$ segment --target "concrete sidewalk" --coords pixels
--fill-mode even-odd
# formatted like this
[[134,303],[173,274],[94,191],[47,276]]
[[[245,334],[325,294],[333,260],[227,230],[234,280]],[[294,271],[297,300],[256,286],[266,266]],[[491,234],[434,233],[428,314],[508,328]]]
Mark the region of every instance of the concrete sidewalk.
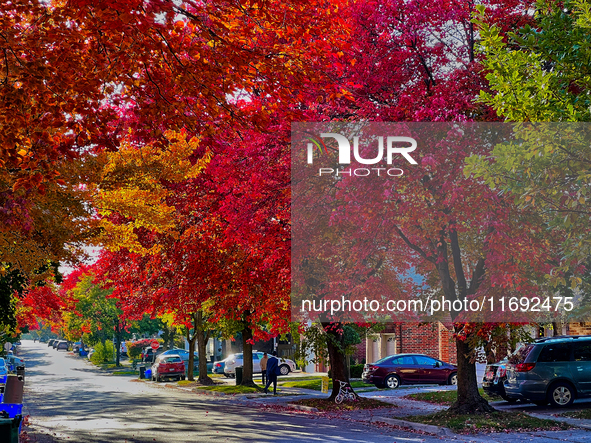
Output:
[[447,407],[419,401],[401,398],[416,391],[418,387],[402,387],[396,390],[398,395],[391,395],[391,391],[357,392],[362,397],[375,399],[394,405],[392,409],[363,410],[357,411],[333,413],[325,412],[316,412],[308,408],[297,408],[290,405],[293,401],[309,398],[327,398],[329,394],[325,394],[318,391],[299,388],[281,388],[280,396],[257,394],[236,396],[235,401],[265,408],[291,408],[302,411],[301,413],[313,413],[328,416],[334,416],[342,419],[370,423],[382,426],[386,425],[408,429],[414,432],[431,434],[445,440],[491,443],[528,442],[535,439],[536,443],[553,443],[557,441],[574,442],[591,442],[591,420],[570,419],[553,415],[535,414],[530,415],[540,418],[566,422],[580,428],[563,431],[552,431],[497,433],[486,433],[471,435],[465,435],[457,434],[447,428],[421,424],[402,420],[408,416],[429,414],[447,409]]

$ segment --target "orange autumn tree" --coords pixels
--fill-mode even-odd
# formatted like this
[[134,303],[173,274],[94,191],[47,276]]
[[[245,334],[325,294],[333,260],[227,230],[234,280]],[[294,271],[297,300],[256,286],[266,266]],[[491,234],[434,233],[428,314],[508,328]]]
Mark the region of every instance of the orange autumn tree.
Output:
[[[249,127],[260,125],[277,106],[297,99],[307,84],[319,83],[324,78],[323,63],[315,55],[331,52],[347,32],[340,17],[340,2],[247,2],[232,0],[213,2],[154,0],[150,1],[76,0],[17,0],[0,5],[0,35],[3,50],[0,62],[0,252],[1,271],[15,270],[27,277],[50,261],[76,260],[69,246],[94,234],[84,203],[87,184],[93,182],[100,167],[100,152],[117,150],[124,138],[129,139],[129,128],[136,142],[165,144],[165,131],[186,128],[190,133],[218,137],[238,125]],[[255,117],[244,116],[241,104],[255,98],[265,103]],[[338,88],[332,88],[329,94],[341,93]],[[62,210],[64,206],[69,208],[67,218]]]

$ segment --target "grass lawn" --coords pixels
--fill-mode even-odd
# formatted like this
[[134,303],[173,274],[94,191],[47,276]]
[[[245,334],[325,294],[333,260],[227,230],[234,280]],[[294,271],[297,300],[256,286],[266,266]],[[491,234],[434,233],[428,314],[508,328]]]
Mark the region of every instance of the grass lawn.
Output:
[[196,386],[197,389],[203,390],[220,392],[226,394],[247,394],[258,393],[262,392],[262,388],[258,388],[242,386],[241,385],[237,386],[233,385],[219,384],[221,385],[205,386]]
[[130,370],[122,370],[120,371],[115,371],[111,374],[114,375],[138,375],[138,371]]
[[[314,377],[316,378],[300,379],[289,381],[279,382],[279,386],[294,388],[302,388],[315,390],[320,391],[321,389],[321,377]],[[366,384],[361,381],[352,381],[350,385],[354,388],[370,387],[371,385]],[[332,379],[329,382],[329,390],[332,385]]]
[[566,412],[560,415],[567,417],[582,419],[591,419],[591,409],[582,409],[582,410]]
[[[457,399],[457,391],[443,391],[420,393],[414,394],[410,394],[404,397],[407,398],[423,401],[430,403],[447,406],[451,406]],[[488,401],[496,399],[490,397],[485,393],[483,389],[479,389],[479,392],[482,397]]]
[[516,431],[521,432],[563,430],[571,428],[567,424],[549,420],[535,418],[523,413],[513,412],[494,412],[489,414],[477,415],[459,415],[451,414],[445,410],[437,413],[423,416],[413,416],[405,417],[404,420],[433,425],[446,427],[458,433],[467,434],[481,432],[487,433],[492,432],[499,432]]
[[357,401],[346,401],[340,404],[336,404],[334,401],[330,401],[326,399],[304,399],[292,402],[292,404],[296,404],[318,408],[319,411],[326,411],[330,412],[337,411],[349,411],[367,409],[394,408],[395,405],[372,399],[361,398]]

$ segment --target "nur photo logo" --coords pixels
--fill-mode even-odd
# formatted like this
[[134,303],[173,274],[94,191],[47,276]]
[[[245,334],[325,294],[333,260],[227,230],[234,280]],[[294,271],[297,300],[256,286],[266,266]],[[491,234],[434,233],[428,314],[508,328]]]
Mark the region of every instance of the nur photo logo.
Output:
[[[377,149],[371,149],[368,144],[364,150],[360,145],[360,136],[354,136],[352,145],[347,137],[339,133],[329,133],[321,133],[319,138],[308,132],[306,137],[307,143],[307,164],[312,165],[315,157],[327,155],[334,151],[338,153],[338,164],[346,166],[352,164],[352,156],[356,163],[363,165],[377,165],[385,160],[386,165],[392,165],[394,157],[399,155],[412,165],[418,164],[410,154],[417,148],[417,142],[414,138],[402,136],[377,136]],[[368,168],[336,168],[320,167],[318,175],[332,175],[339,176],[343,175],[364,177],[372,175],[397,177],[403,175],[404,171],[399,168],[376,167]],[[325,138],[332,138],[337,144],[336,148],[329,148],[324,141]],[[362,157],[361,149],[366,157],[372,151],[372,158]]]

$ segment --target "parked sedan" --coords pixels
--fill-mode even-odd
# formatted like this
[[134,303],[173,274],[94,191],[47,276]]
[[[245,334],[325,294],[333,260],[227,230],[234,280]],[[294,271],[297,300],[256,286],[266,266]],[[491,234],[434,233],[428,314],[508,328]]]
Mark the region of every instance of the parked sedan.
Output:
[[443,384],[457,385],[457,366],[420,354],[398,354],[385,357],[373,363],[365,364],[362,378],[365,383],[373,384],[379,388],[388,388],[393,389],[397,388],[402,384]]
[[506,395],[504,384],[507,379],[507,373],[506,366],[508,363],[508,359],[506,358],[497,363],[487,365],[486,367],[482,385],[485,392],[492,396],[499,396],[508,402],[513,403],[518,400],[510,398]]
[[56,347],[57,350],[66,350],[66,352],[69,348],[69,343],[66,341],[59,341]]
[[225,364],[228,359],[226,357],[226,359],[219,361],[214,361],[213,364],[212,372],[215,374],[224,374],[224,372]]
[[[231,377],[235,377],[235,368],[238,367],[243,366],[243,353],[238,353],[232,355],[225,359],[224,374]],[[297,369],[294,361],[288,359],[277,357],[279,360],[279,367],[281,375],[287,375]],[[265,353],[257,351],[253,351],[253,373],[261,373],[260,361]]]
[[166,378],[175,378],[178,380],[185,380],[185,364],[179,355],[170,354],[168,355],[161,355],[157,357],[155,362],[151,368],[151,378],[155,381],[160,381]]

